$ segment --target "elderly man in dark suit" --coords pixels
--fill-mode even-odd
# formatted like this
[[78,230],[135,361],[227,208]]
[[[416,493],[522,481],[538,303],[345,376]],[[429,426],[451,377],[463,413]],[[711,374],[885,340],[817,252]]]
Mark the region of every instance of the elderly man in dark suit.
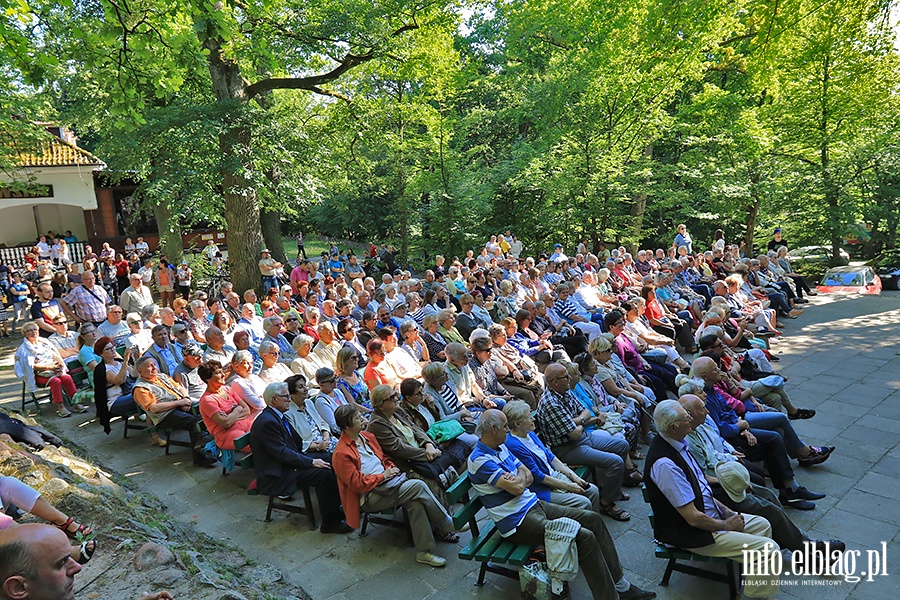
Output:
[[250,432],[254,463],[257,473],[257,485],[260,493],[269,496],[276,495],[286,500],[297,490],[298,484],[315,487],[323,521],[320,531],[324,533],[347,533],[353,530],[343,520],[336,477],[325,453],[304,453],[299,450],[303,445],[302,440],[285,415],[292,403],[287,384],[278,382],[268,385],[264,390],[263,397],[267,405],[254,422]]

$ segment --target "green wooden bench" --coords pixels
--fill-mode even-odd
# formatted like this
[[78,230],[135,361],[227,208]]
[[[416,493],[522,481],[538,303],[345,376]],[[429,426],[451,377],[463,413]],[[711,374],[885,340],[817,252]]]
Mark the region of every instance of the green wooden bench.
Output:
[[[668,560],[663,577],[659,585],[663,587],[668,587],[672,572],[676,571],[701,578],[727,584],[729,589],[729,600],[736,600],[739,596],[739,591],[741,587],[741,579],[740,570],[735,568],[737,563],[727,558],[702,556],[680,548],[673,548],[654,540],[656,546],[654,554],[657,558]],[[690,561],[725,565],[726,574],[711,570],[699,568],[692,565],[683,564],[677,561]],[[649,496],[646,486],[642,485],[642,495],[645,502],[649,504]],[[655,518],[651,508],[649,515],[650,525],[654,526]]]
[[469,523],[472,539],[457,553],[460,560],[474,560],[481,563],[476,585],[483,586],[486,572],[491,572],[514,579],[518,579],[518,570],[503,565],[522,567],[537,547],[518,544],[504,540],[493,522],[489,520],[483,527],[479,526],[476,515],[484,508],[480,498],[473,489],[467,470],[446,492],[449,503],[462,503],[462,507],[453,515],[454,526],[459,529]]
[[[472,488],[472,484],[467,470],[446,492],[450,504],[461,503],[462,507],[453,516],[454,526],[458,529],[469,523],[472,539],[457,553],[460,560],[475,560],[481,564],[476,585],[480,586],[484,584],[485,574],[489,572],[515,579],[519,577],[518,569],[509,567],[523,567],[538,547],[511,542],[503,539],[492,520],[488,520],[484,526],[479,526],[477,516],[484,507],[479,496]],[[576,473],[583,479],[588,473],[588,467],[574,467]]]
[[[271,522],[272,510],[279,510],[291,513],[306,515],[311,529],[316,529],[317,525],[309,486],[298,486],[298,490],[303,494],[304,506],[298,506],[284,503],[276,496],[268,496],[265,522]],[[254,467],[252,452],[241,452],[242,456],[236,458],[236,464],[247,470]],[[239,452],[248,446],[251,440],[251,435],[249,432],[235,439],[235,448]],[[247,490],[248,495],[259,495],[258,489]]]

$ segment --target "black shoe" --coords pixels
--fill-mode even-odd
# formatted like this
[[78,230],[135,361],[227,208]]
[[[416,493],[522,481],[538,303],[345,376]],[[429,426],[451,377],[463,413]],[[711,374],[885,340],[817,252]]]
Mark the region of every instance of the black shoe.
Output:
[[344,534],[352,532],[353,528],[348,525],[345,521],[341,521],[331,525],[327,525],[323,524],[320,529],[321,533],[326,534]]
[[293,494],[289,495],[284,495],[278,496],[279,501],[289,502],[295,500],[295,496]]
[[779,497],[780,502],[784,508],[791,508],[799,510],[811,510],[815,509],[815,503],[804,499],[790,499],[788,495],[783,492]]
[[813,492],[802,486],[800,486],[796,489],[791,491],[784,491],[789,500],[796,500],[798,499],[815,501],[824,498],[825,494]]
[[799,408],[795,413],[787,415],[790,420],[807,419],[814,417],[816,415],[816,411],[812,409],[805,409]]
[[647,591],[637,587],[633,584],[631,584],[628,590],[624,592],[618,592],[618,596],[619,600],[648,600],[656,597],[656,593],[651,591]]

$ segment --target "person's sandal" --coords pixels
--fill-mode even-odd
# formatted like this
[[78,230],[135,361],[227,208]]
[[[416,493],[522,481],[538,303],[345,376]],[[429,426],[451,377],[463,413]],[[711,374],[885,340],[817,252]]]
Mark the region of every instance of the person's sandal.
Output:
[[623,476],[622,485],[626,487],[637,487],[641,485],[643,481],[643,477],[635,466],[631,468],[626,470]]
[[150,433],[151,445],[159,447],[164,447],[168,444],[165,440],[161,439],[157,433]]
[[71,539],[76,539],[79,534],[83,536],[89,535],[94,532],[90,526],[83,524],[78,524],[76,529],[73,531],[68,528],[75,523],[74,518],[70,517],[62,524],[54,523],[55,526],[66,534]]
[[58,409],[57,413],[60,418],[65,418],[70,417],[72,413],[65,408],[65,407],[61,405]]
[[71,555],[75,561],[82,565],[86,564],[94,555],[97,549],[97,544],[96,540],[88,540],[83,542],[78,546],[73,547]]
[[457,532],[451,531],[444,534],[440,537],[441,541],[448,543],[459,543],[460,537]]
[[643,460],[646,456],[638,450],[635,449],[630,451],[630,458],[633,460]]
[[608,505],[603,505],[602,502],[599,509],[599,513],[603,514],[617,521],[624,522],[630,521],[631,515],[619,507],[616,506],[615,503]]

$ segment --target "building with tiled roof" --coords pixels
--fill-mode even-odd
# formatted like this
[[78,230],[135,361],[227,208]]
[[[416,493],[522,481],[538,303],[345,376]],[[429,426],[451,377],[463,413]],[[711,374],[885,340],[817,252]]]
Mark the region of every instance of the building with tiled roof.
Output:
[[105,166],[102,161],[86,150],[78,147],[73,144],[58,138],[42,141],[40,151],[19,153],[16,161],[22,168],[36,167],[96,166],[101,167]]
[[98,208],[94,182],[94,172],[104,168],[105,164],[90,152],[77,146],[77,138],[65,128],[45,123],[35,123],[36,127],[44,129],[51,134],[30,147],[19,148],[12,154],[19,168],[13,173],[0,172],[0,244],[10,247],[33,243],[42,232],[71,230],[80,240],[88,237],[89,229],[86,217]]

